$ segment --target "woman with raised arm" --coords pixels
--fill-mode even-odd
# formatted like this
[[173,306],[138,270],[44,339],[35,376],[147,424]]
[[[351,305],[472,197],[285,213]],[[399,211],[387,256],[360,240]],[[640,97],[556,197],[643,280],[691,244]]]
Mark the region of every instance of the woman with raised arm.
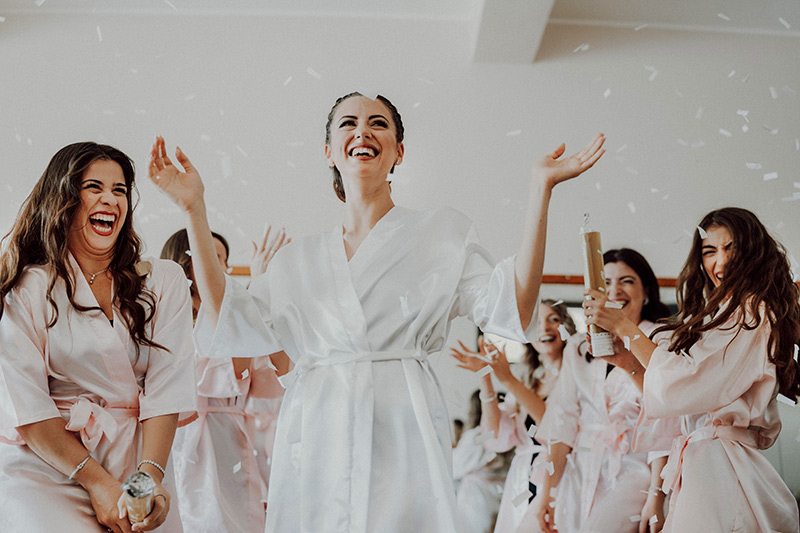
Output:
[[[295,368],[282,378],[287,387],[278,423],[267,513],[268,532],[326,531],[456,531],[460,530],[452,480],[450,422],[438,383],[428,363],[428,354],[443,350],[451,318],[464,315],[488,332],[523,341],[535,327],[534,317],[544,257],[547,209],[554,186],[589,169],[602,154],[603,135],[598,135],[580,152],[563,160],[564,145],[534,165],[527,222],[519,254],[495,266],[479,243],[471,221],[449,208],[418,212],[394,206],[387,177],[404,158],[403,125],[396,108],[382,95],[373,100],[354,92],[337,100],[327,119],[325,153],[334,177],[334,188],[344,204],[344,222],[330,233],[296,240],[278,251],[265,275],[255,278],[247,291],[225,277],[212,251],[200,176],[180,149],[175,152],[184,172],[180,172],[167,157],[164,140],[158,137],[151,153],[151,180],[187,212],[195,272],[203,302],[197,328],[200,343],[211,354],[262,355],[284,349]],[[276,358],[275,365],[281,373],[289,364]]]
[[[11,232],[5,237],[0,272],[0,443],[0,531],[145,531],[164,524],[163,531],[181,531],[177,509],[170,511],[169,468],[167,464],[179,414],[196,411],[191,305],[187,283],[179,267],[168,260],[141,261],[139,238],[132,227],[134,172],[133,161],[114,147],[89,142],[70,144],[56,153],[21,209]],[[144,521],[130,526],[120,485],[137,469],[151,475],[156,483],[153,511]]]
[[784,250],[752,212],[741,208],[729,207],[709,212],[700,222],[692,240],[691,250],[678,279],[678,319],[656,331],[652,341],[617,310],[604,307],[606,296],[594,290],[586,293],[593,298],[584,302],[587,322],[594,323],[621,338],[628,337],[632,354],[645,369],[641,425],[663,417],[681,416],[680,434],[663,436],[671,450],[664,474],[664,490],[672,490],[664,532],[703,531],[800,531],[797,503],[785,483],[760,451],[773,445],[781,429],[776,397],[780,393],[794,401],[800,394],[800,373],[795,356],[800,337],[800,290],[792,280],[790,265]]
[[[543,531],[614,533],[660,531],[664,521],[664,494],[661,490],[660,476],[669,446],[660,455],[632,450],[640,407],[643,368],[635,361],[624,357],[627,351],[622,340],[615,345],[615,356],[594,359],[589,353],[585,334],[577,334],[570,338],[564,351],[561,376],[547,403],[547,410],[535,437],[546,444],[549,456],[540,498],[534,502],[536,516]],[[624,248],[606,251],[603,256],[607,298],[620,308],[620,312],[645,333],[653,331],[656,321],[669,315],[668,307],[660,301],[657,279],[647,260],[635,250]]]

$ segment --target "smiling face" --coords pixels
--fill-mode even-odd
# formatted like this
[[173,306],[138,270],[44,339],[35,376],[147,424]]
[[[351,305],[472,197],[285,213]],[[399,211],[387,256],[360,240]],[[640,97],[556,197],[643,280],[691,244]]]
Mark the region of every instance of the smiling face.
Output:
[[392,118],[392,114],[386,105],[379,100],[372,100],[363,96],[357,95],[344,100],[338,105],[331,121],[329,142],[325,147],[325,154],[329,165],[335,165],[343,177],[345,184],[351,178],[367,178],[372,177],[385,180],[391,169],[402,161],[404,150],[403,144],[397,141],[397,130]]
[[559,328],[563,323],[561,316],[549,306],[545,304],[541,304],[539,309],[538,322],[538,330],[539,336],[537,340],[531,343],[539,354],[549,354],[560,353],[563,349],[566,343],[561,337]]
[[622,310],[626,317],[635,324],[639,324],[646,294],[644,285],[635,270],[622,261],[605,263],[604,267],[606,290],[609,300],[622,304]]
[[723,226],[715,225],[711,225],[706,230],[707,237],[702,239],[702,245],[701,250],[703,267],[707,275],[715,287],[719,287],[724,279],[725,272],[725,268],[731,257],[733,250],[733,237],[728,229]]
[[97,160],[91,163],[83,175],[80,187],[81,204],[77,209],[73,219],[69,236],[69,247],[73,254],[105,257],[112,254],[121,229],[125,222],[128,210],[128,189],[122,167],[116,162],[109,160]]

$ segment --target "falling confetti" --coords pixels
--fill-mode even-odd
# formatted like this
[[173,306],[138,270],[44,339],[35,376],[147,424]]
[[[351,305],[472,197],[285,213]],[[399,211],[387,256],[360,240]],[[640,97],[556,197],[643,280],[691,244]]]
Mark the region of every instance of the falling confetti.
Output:
[[312,68],[310,67],[307,68],[307,73],[313,77],[314,77],[317,79],[321,79],[322,76]]
[[168,0],[164,0],[167,5],[175,11],[178,12],[177,7]]
[[772,173],[768,173],[764,174],[763,179],[765,181],[773,180],[778,178],[778,173],[776,172],[770,172]]
[[729,17],[722,13],[718,13],[717,16],[721,19],[726,21],[730,21],[731,20]]
[[654,67],[650,66],[645,66],[644,68],[652,73],[649,77],[649,81],[653,81],[656,77],[658,75],[658,71]]
[[744,118],[746,122],[749,122],[748,116],[749,112],[748,110],[743,110],[739,109],[736,113]]
[[741,128],[741,129],[743,133],[747,133],[749,130],[750,129],[749,126],[745,125],[744,124]]
[[512,501],[513,505],[516,507],[524,503],[526,503],[532,494],[528,489],[522,493],[516,496]]
[[608,98],[608,97],[611,93],[611,89],[609,88],[607,88],[604,92],[603,94],[604,98]]
[[633,202],[629,202],[628,204],[628,208],[634,215],[636,212],[636,208]]
[[99,42],[102,42],[103,38],[101,30],[99,24],[96,28],[97,33]]
[[683,146],[689,146],[689,143],[686,141],[682,139],[678,138],[677,140],[678,144],[682,145]]
[[777,396],[777,400],[781,403],[794,407],[797,405],[796,402],[782,394],[778,394]]
[[646,24],[642,24],[634,28],[634,31],[639,31],[642,29],[646,28],[649,25],[645,23]]
[[521,130],[514,130],[506,133],[507,136],[516,136],[521,134]]
[[249,371],[248,369],[244,369],[241,375],[241,379],[246,379],[248,376],[249,378]]
[[731,132],[721,128],[719,129],[719,133],[723,135],[728,137],[732,137],[732,133]]
[[703,112],[703,108],[701,107],[699,107],[695,115],[695,117],[698,121],[699,120],[702,118]]
[[590,47],[591,46],[587,43],[583,43],[573,50],[573,53],[576,53],[580,51],[585,51],[589,49]]
[[236,473],[240,471],[242,466],[241,462],[237,462],[233,467],[233,473]]
[[630,521],[635,523],[641,521],[641,515],[632,515],[628,517]]
[[561,340],[565,341],[569,339],[570,335],[564,324],[560,324],[558,328]]
[[617,149],[617,153],[619,153],[625,150],[628,146],[627,144],[623,144],[620,148]]
[[237,145],[236,148],[243,156],[247,157],[247,153],[240,147],[242,146]]
[[708,238],[708,234],[707,233],[702,227],[698,226],[697,225],[697,229],[699,234],[702,239],[704,239]]
[[759,163],[746,163],[747,168],[753,170],[757,170],[762,168],[762,165]]
[[779,17],[778,20],[786,29],[790,29],[791,27],[791,26],[786,20],[781,17]]
[[478,377],[483,377],[487,375],[492,372],[492,367],[487,365],[478,371],[476,373]]
[[732,78],[736,73],[736,72],[737,71],[733,70],[728,74],[728,78]]
[[537,427],[535,424],[531,424],[527,432],[530,437],[533,438],[537,429]]
[[691,147],[694,148],[699,148],[704,146],[705,145],[704,141],[699,141],[692,143]]
[[773,99],[777,99],[778,97],[778,95],[776,89],[772,86],[769,87],[770,94]]
[[283,85],[286,86],[291,82],[292,78],[292,76],[290,76],[284,81]]

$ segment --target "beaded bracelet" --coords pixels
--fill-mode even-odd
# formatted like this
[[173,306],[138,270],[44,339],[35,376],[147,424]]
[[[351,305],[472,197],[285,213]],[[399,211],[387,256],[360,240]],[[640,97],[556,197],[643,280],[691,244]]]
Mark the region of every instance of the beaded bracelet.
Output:
[[162,476],[165,476],[165,469],[160,465],[154,461],[147,459],[145,459],[140,462],[137,467],[137,470],[139,470],[143,464],[149,464],[155,466],[162,474]]
[[75,475],[84,467],[91,458],[91,455],[89,455],[82,461],[81,461],[70,475],[68,479],[73,480]]

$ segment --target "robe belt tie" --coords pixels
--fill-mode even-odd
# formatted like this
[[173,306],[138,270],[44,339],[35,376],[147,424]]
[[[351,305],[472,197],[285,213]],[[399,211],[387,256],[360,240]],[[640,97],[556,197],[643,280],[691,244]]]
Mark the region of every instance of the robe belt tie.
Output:
[[109,441],[113,442],[117,436],[118,430],[117,418],[139,418],[139,407],[103,407],[81,396],[74,403],[57,401],[56,406],[62,412],[69,411],[69,420],[66,426],[67,430],[79,433],[82,442],[89,452],[94,452],[104,435]]
[[289,407],[293,423],[289,431],[288,438],[288,443],[296,443],[302,440],[302,404],[303,386],[306,374],[320,367],[340,366],[357,363],[412,359],[423,361],[427,360],[429,354],[420,350],[399,350],[395,351],[369,352],[351,354],[331,355],[323,359],[312,358],[305,355],[296,361],[294,369],[278,379],[286,389],[293,388],[292,392]]
[[716,438],[739,442],[743,445],[758,449],[763,448],[764,439],[757,431],[746,428],[723,425],[719,426],[706,426],[696,429],[688,435],[684,434],[674,439],[667,463],[662,471],[663,487],[665,492],[670,490],[675,491],[679,488],[683,462],[683,455],[688,444]]

